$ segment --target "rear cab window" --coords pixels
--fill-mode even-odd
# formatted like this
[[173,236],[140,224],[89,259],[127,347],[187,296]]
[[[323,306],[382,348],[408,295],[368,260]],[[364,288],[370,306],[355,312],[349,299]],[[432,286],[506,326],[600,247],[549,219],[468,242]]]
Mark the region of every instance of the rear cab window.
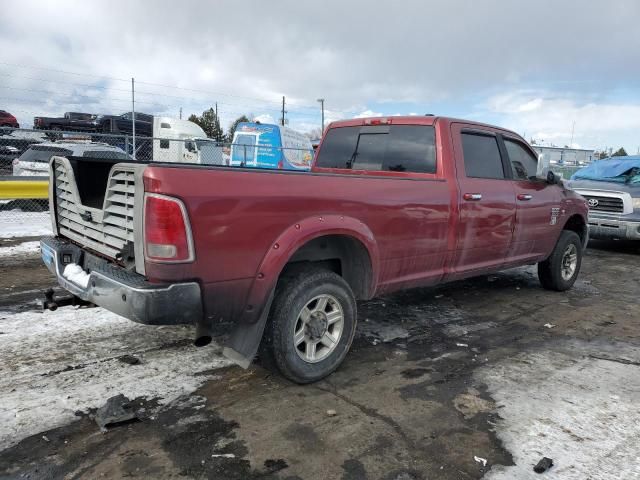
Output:
[[19,161],[30,162],[43,162],[48,163],[51,157],[55,155],[66,156],[72,155],[72,151],[64,148],[58,147],[44,147],[34,146],[36,147],[31,147],[26,151],[19,157]]
[[127,153],[114,150],[94,150],[90,151],[86,151],[81,155],[86,158],[107,159],[126,160],[130,160],[131,158]]
[[365,173],[385,172],[401,176],[407,173],[436,174],[437,168],[435,138],[435,127],[428,125],[370,125],[337,127],[327,130],[314,167],[330,169],[346,169]]

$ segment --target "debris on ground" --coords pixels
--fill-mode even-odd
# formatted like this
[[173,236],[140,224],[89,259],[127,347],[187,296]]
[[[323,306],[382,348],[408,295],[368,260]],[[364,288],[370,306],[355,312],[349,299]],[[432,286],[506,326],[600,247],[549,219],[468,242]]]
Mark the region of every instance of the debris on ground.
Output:
[[137,365],[141,363],[141,362],[140,358],[134,355],[127,354],[119,357],[118,358],[119,361],[130,365]]
[[547,323],[543,326],[550,329],[556,327],[556,325],[549,323]]
[[235,458],[235,454],[231,453],[226,453],[222,454],[211,454],[212,458]]
[[483,467],[486,467],[487,463],[487,459],[481,457],[475,456],[474,455],[474,459],[477,463],[481,463]]
[[337,414],[336,410],[330,409],[328,410],[326,411],[328,412],[326,412],[328,416],[332,417],[337,415]]
[[468,344],[464,343],[456,343],[456,346],[461,347],[468,347]]
[[265,474],[272,474],[284,469],[288,468],[288,465],[286,461],[282,459],[267,459],[264,463],[265,470],[266,470]]
[[488,412],[495,408],[494,402],[481,398],[478,391],[474,389],[468,389],[466,393],[462,393],[456,396],[453,400],[454,408],[463,415],[465,419],[469,419],[480,413]]
[[548,470],[553,466],[553,460],[547,457],[543,457],[533,468],[534,472],[539,473],[543,473]]
[[108,399],[103,407],[101,407],[96,411],[95,420],[102,431],[106,431],[108,426],[115,426],[121,424],[130,422],[138,419],[136,412],[133,409],[128,398],[122,394],[119,394]]

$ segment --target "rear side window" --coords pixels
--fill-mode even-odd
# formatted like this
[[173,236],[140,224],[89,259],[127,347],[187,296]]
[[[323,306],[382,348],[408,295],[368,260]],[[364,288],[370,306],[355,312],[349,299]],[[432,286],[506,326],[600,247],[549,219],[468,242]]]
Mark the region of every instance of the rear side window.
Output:
[[63,148],[57,147],[31,147],[20,156],[19,159],[20,161],[31,162],[48,162],[52,156],[56,155],[63,156],[68,156],[72,155],[72,151]]
[[383,126],[343,127],[329,130],[320,150],[316,165],[323,168],[350,168],[358,170],[432,173],[436,173],[435,132],[433,126],[415,125],[397,125]]
[[462,133],[462,141],[465,169],[466,176],[474,178],[504,179],[505,176],[497,140],[495,136],[476,134]]
[[537,173],[537,164],[538,162],[531,152],[518,142],[505,138],[504,141],[509,158],[513,174],[513,178],[517,180],[527,180],[535,177]]

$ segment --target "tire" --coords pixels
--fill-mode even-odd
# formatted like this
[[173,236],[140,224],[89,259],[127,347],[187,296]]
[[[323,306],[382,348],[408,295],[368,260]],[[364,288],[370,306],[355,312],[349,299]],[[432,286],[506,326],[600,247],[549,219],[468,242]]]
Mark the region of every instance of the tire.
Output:
[[[335,371],[344,359],[354,338],[357,320],[357,309],[354,295],[346,281],[338,275],[326,269],[311,266],[300,269],[289,275],[282,277],[279,281],[262,344],[262,357],[266,366],[275,365],[282,375],[294,382],[304,384],[318,381]],[[297,346],[294,338],[296,333],[298,342]]]
[[580,238],[575,232],[567,230],[563,230],[552,253],[545,261],[538,263],[538,276],[541,284],[545,289],[559,291],[565,291],[571,288],[577,279],[580,270],[583,252],[582,245]]

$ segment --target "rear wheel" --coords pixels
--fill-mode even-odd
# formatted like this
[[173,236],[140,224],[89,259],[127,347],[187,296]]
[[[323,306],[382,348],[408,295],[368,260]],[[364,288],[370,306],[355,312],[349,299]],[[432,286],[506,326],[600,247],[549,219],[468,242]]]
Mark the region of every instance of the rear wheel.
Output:
[[581,266],[582,254],[582,246],[580,238],[574,231],[564,230],[561,234],[559,239],[551,255],[545,261],[538,263],[538,276],[542,286],[546,289],[561,291],[565,291],[572,287],[576,280]]
[[319,380],[333,372],[341,363],[349,350],[355,333],[356,321],[356,302],[350,287],[342,277],[328,270],[316,267],[308,267],[281,279],[278,286],[263,342],[263,349],[275,365],[284,376],[297,383],[309,383]]

